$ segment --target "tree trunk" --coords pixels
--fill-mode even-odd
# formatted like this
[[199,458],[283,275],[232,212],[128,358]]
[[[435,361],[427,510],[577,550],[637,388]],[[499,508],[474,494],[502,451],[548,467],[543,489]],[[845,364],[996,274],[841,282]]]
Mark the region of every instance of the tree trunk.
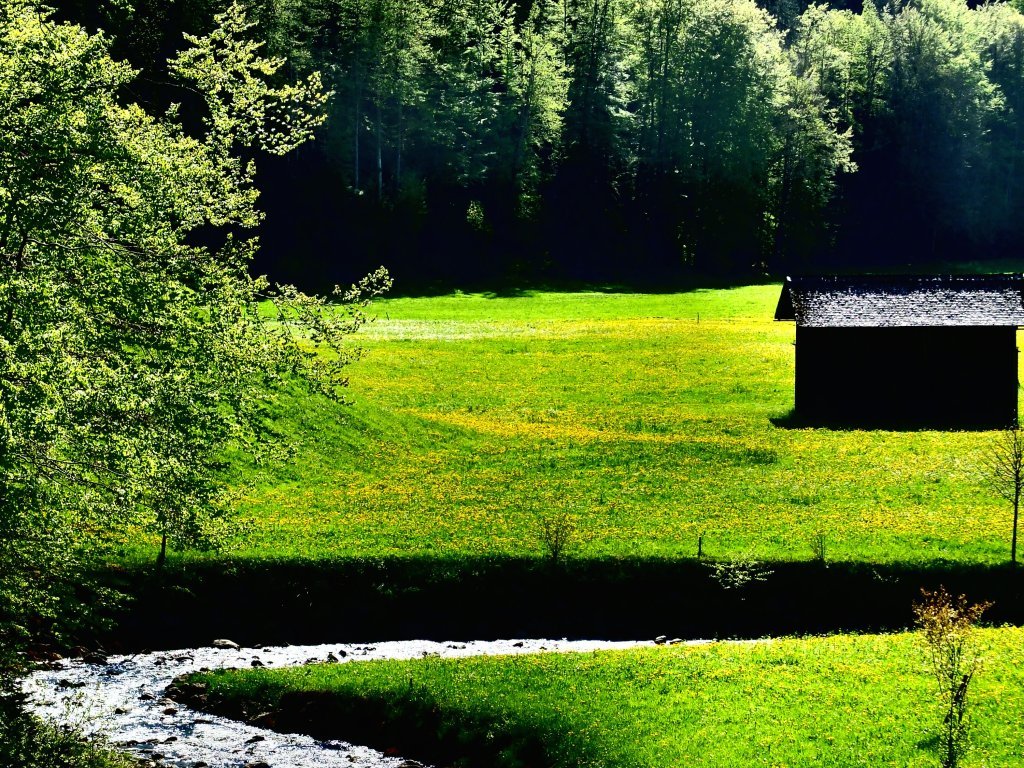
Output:
[[156,563],[157,569],[162,569],[166,561],[167,545],[168,537],[166,533],[163,533],[161,541],[161,546]]
[[402,154],[404,146],[404,109],[400,100],[398,107],[398,133],[396,145],[394,180],[393,187],[396,193],[400,190],[401,186],[402,162]]
[[1013,527],[1011,545],[1011,562],[1015,567],[1017,563],[1016,553],[1017,547],[1017,539],[1018,523],[1020,496],[1021,492],[1019,487],[1015,492],[1014,503]]
[[382,146],[382,114],[380,102],[381,96],[378,92],[377,96],[376,115],[376,160],[377,182],[377,195],[379,201],[383,196]]
[[355,91],[354,118],[354,190],[357,195],[360,191],[360,128],[361,82],[358,76]]
[[668,84],[669,64],[671,44],[672,20],[669,16],[669,11],[667,4],[663,9],[664,15],[662,20],[664,27],[664,38],[662,44],[662,65],[659,101],[657,112],[657,156],[659,167],[659,176],[665,163],[665,134],[667,118]]

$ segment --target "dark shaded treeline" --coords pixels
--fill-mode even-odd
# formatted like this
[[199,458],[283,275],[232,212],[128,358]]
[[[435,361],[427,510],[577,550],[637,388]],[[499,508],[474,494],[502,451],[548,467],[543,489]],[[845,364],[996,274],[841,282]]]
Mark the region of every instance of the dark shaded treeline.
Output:
[[[261,158],[264,248],[256,269],[313,288],[350,281],[382,262],[397,276],[400,286],[578,279],[667,283],[694,273],[745,276],[766,272],[877,268],[1015,255],[1024,234],[1022,169],[1024,88],[1024,17],[1007,4],[970,7],[962,0],[916,0],[848,10],[806,5],[805,0],[770,0],[767,13],[746,0],[314,0],[254,0],[255,31],[275,54],[288,56],[291,76],[319,69],[334,91],[328,123],[315,143],[285,158]],[[61,16],[110,32],[117,52],[142,70],[131,95],[157,109],[180,100],[192,116],[188,94],[169,82],[160,63],[181,44],[181,32],[206,30],[223,0],[136,0],[133,10],[78,0],[62,0]]]

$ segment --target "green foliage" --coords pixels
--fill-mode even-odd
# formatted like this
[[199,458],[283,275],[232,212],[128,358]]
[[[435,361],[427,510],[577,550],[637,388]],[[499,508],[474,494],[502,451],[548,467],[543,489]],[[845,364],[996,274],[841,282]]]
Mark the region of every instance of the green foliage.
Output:
[[[909,3],[887,5],[879,11],[869,3],[859,15],[812,5],[796,23],[792,45],[801,67],[815,78],[831,106],[853,130],[854,158],[870,169],[869,185],[891,178],[892,192],[880,191],[878,216],[890,216],[882,208],[897,200],[916,199],[913,225],[919,236],[950,230],[988,248],[1013,230],[1011,209],[1018,204],[1019,130],[1021,81],[1021,15],[1005,3],[972,7],[956,0],[919,0]],[[923,242],[912,259],[926,258],[936,244]]]
[[[357,197],[369,187],[384,204],[399,204],[407,177],[428,179],[453,199],[482,204],[495,241],[512,237],[526,222],[543,220],[546,189],[569,189],[584,213],[594,194],[615,194],[629,186],[632,166],[644,205],[666,213],[654,225],[678,230],[673,243],[679,257],[701,254],[700,266],[723,267],[732,259],[767,259],[772,251],[789,252],[798,237],[800,216],[817,217],[830,200],[836,171],[849,168],[849,143],[811,83],[795,78],[771,19],[751,3],[734,0],[557,0],[520,4],[505,0],[397,3],[386,0],[309,0],[279,7],[276,24],[299,60],[325,72],[335,93],[328,133],[332,156]],[[775,236],[778,221],[791,228]]]
[[769,16],[752,2],[652,0],[632,6],[639,53],[634,67],[641,126],[637,152],[646,170],[640,182],[651,186],[651,197],[676,196],[668,212],[675,220],[664,223],[680,231],[677,242],[701,269],[744,270],[750,266],[734,259],[774,261],[785,254],[792,257],[822,241],[822,232],[815,229],[831,198],[836,172],[853,170],[849,132],[837,131],[837,120],[818,90],[818,83],[784,52],[783,36]]
[[625,3],[618,0],[560,0],[557,5],[562,24],[563,57],[569,76],[569,85],[565,107],[568,119],[565,140],[567,153],[614,166],[622,162],[622,137],[629,119],[624,109],[628,93],[624,63],[626,51]]
[[712,576],[724,590],[740,590],[754,583],[767,581],[773,571],[757,561],[747,558],[741,558],[733,560],[710,562],[706,564]]
[[[398,662],[358,662],[279,670],[225,671],[204,675],[211,702],[248,703],[248,712],[272,711],[311,692],[318,709],[338,701],[338,711],[372,712],[390,727],[388,745],[401,744],[402,735],[417,732],[416,723],[438,724],[431,734],[458,734],[458,742],[472,765],[626,766],[709,765],[731,768],[793,766],[924,768],[934,764],[933,746],[921,724],[934,682],[919,662],[916,633],[890,635],[841,636],[642,649],[627,651]],[[975,724],[973,751],[979,764],[1021,766],[1019,723],[1024,714],[1021,696],[1012,694],[1024,685],[1021,629],[977,630],[977,639],[988,647],[986,674],[977,679],[971,693]],[[344,732],[345,718],[337,717],[335,737],[355,739],[359,734]]]
[[[286,62],[280,58],[267,58],[260,53],[264,43],[246,38],[257,24],[248,21],[241,4],[233,1],[225,12],[215,16],[216,29],[208,36],[184,35],[190,46],[170,62],[170,73],[185,81],[193,83],[203,96],[207,110],[204,141],[216,154],[223,179],[237,188],[252,191],[253,168],[242,164],[236,157],[239,151],[255,148],[274,154],[285,154],[312,138],[314,129],[324,122],[323,109],[329,96],[323,89],[319,73],[313,73],[303,82],[275,88],[267,84]],[[241,216],[242,207],[236,206],[225,213],[223,220],[205,213],[214,226],[230,223],[253,226],[255,210],[250,208]]]
[[100,745],[85,742],[74,732],[53,727],[24,712],[19,696],[8,693],[12,685],[7,681],[0,684],[0,764],[14,768],[133,768],[137,762],[123,754],[109,750]]
[[[867,4],[857,13],[791,0],[453,0],[254,0],[259,33],[291,63],[271,77],[277,85],[299,73],[321,72],[333,95],[318,143],[295,162],[310,200],[332,212],[311,225],[351,247],[392,253],[408,275],[463,283],[478,274],[503,276],[516,264],[601,279],[602,272],[654,279],[692,269],[748,274],[795,268],[830,269],[834,249],[853,265],[1011,254],[1023,231],[1015,212],[1023,203],[1021,117],[1024,113],[1024,17],[1012,4],[938,0]],[[119,42],[149,74],[175,25],[192,33],[210,17],[212,2],[146,3],[136,11],[83,9],[81,0],[67,0],[68,13],[120,31]],[[287,241],[281,265],[293,254],[316,263],[321,257]],[[481,230],[463,215],[474,200],[490,226]],[[317,272],[338,274],[345,268],[324,262]],[[162,86],[152,96],[156,104],[169,98]]]
[[[223,535],[230,493],[217,478],[227,449],[264,452],[275,444],[264,425],[264,409],[282,375],[301,374],[328,396],[339,397],[348,360],[343,339],[362,323],[362,314],[335,311],[290,289],[274,292],[279,315],[270,321],[258,307],[270,292],[266,280],[249,278],[246,267],[257,244],[247,232],[259,221],[253,162],[242,154],[257,149],[282,153],[309,138],[326,97],[314,76],[295,86],[274,87],[268,82],[282,62],[264,58],[245,37],[250,27],[237,3],[216,18],[217,28],[211,35],[189,38],[190,47],[171,64],[174,74],[206,96],[204,122],[187,130],[177,120],[178,108],[159,118],[120,98],[134,72],[110,57],[106,38],[57,22],[24,0],[11,0],[0,9],[0,412],[0,645],[7,652],[27,638],[73,628],[78,614],[90,613],[77,579],[90,560],[104,557],[104,547],[130,529],[150,530],[177,548],[211,546]],[[381,272],[342,297],[351,303],[387,283]]]
[[544,554],[553,567],[559,566],[568,552],[577,545],[581,534],[576,517],[569,509],[544,509],[536,511],[536,537]]

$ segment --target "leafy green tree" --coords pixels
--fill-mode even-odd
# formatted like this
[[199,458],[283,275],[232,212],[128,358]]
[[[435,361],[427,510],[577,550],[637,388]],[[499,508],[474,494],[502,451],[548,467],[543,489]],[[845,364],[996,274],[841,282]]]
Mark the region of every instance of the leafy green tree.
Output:
[[979,6],[974,11],[978,51],[988,78],[998,89],[1000,99],[994,103],[994,113],[990,115],[988,139],[991,147],[985,168],[986,176],[980,184],[987,193],[984,204],[978,212],[979,226],[987,236],[988,245],[1017,244],[1021,235],[1020,217],[1016,213],[1024,202],[1024,186],[1021,182],[1021,172],[1024,167],[1024,32],[1024,15],[1010,4],[996,3]]
[[680,47],[681,69],[687,73],[680,95],[690,129],[686,138],[686,174],[691,180],[690,199],[694,200],[688,236],[698,267],[721,271],[742,269],[762,260],[766,244],[764,229],[756,224],[768,207],[770,165],[776,139],[773,124],[786,67],[778,35],[767,15],[751,2],[704,0],[695,4]]
[[937,223],[942,222],[961,232],[970,233],[984,203],[984,194],[974,169],[983,165],[988,148],[988,118],[998,106],[998,93],[986,76],[985,68],[978,55],[973,13],[962,0],[921,0],[905,7],[888,21],[894,51],[887,96],[890,134],[896,146],[894,182],[898,195],[923,202],[916,222],[921,226],[914,238],[926,253],[938,239]]
[[625,0],[558,0],[557,7],[562,62],[568,81],[560,161],[546,199],[549,243],[567,272],[578,275],[599,276],[602,270],[594,258],[603,252],[614,251],[622,244],[623,227],[615,222],[621,215],[620,203],[628,193],[630,156],[627,139],[631,115],[628,110],[629,86],[627,67],[628,38]]
[[528,267],[535,245],[525,241],[523,235],[540,215],[542,192],[560,155],[567,83],[561,56],[560,28],[554,2],[539,0],[531,5],[521,20],[517,15],[517,5],[509,0],[489,1],[490,31],[478,44],[491,63],[480,70],[489,116],[485,124],[476,127],[483,173],[464,188],[474,198],[469,207],[480,214],[474,224],[477,231],[491,238],[491,269],[506,272]]
[[689,0],[638,0],[629,5],[630,67],[634,84],[631,107],[635,122],[631,135],[631,151],[635,158],[635,206],[644,213],[647,247],[656,252],[666,261],[679,263],[691,259],[690,246],[682,232],[682,222],[690,216],[688,181],[679,171],[685,164],[682,154],[686,146],[688,123],[681,97],[684,73],[680,51],[684,25],[690,15]]
[[544,157],[550,157],[561,143],[568,84],[560,54],[560,41],[556,5],[549,0],[538,0],[532,4],[526,19],[517,29],[513,4],[508,2],[500,29],[499,50],[499,129],[506,138],[507,146],[498,161],[497,173],[514,192],[516,206],[522,212],[528,211],[537,203],[538,183]]
[[[0,647],[9,653],[24,640],[67,628],[89,611],[78,591],[82,572],[110,540],[141,527],[159,534],[163,559],[167,546],[203,546],[215,540],[230,506],[216,473],[231,446],[256,453],[268,445],[262,409],[282,377],[299,373],[322,391],[340,398],[348,359],[344,338],[363,322],[358,310],[348,314],[290,290],[278,291],[274,312],[260,304],[270,292],[266,280],[249,278],[246,267],[257,245],[249,233],[259,221],[254,159],[256,152],[285,153],[312,136],[327,97],[316,75],[289,86],[269,84],[283,62],[262,56],[240,4],[228,6],[210,35],[189,38],[190,47],[172,62],[173,73],[203,96],[201,118],[185,129],[176,108],[157,118],[119,97],[134,75],[130,67],[110,59],[108,39],[52,20],[26,0],[8,0],[0,9],[0,505]],[[387,284],[381,272],[347,295],[355,301]],[[321,347],[336,349],[336,355],[318,355]]]
[[772,19],[752,3],[733,0],[650,0],[634,3],[632,21],[635,44],[637,190],[640,203],[679,257],[705,270],[744,271],[767,262],[782,263],[796,251],[808,253],[827,236],[817,224],[830,201],[837,171],[851,168],[849,138],[819,90],[818,79],[799,69],[800,56],[788,56]]
[[1016,125],[1021,114],[1008,105],[1020,81],[1013,60],[1018,13],[1008,6],[972,8],[962,0],[916,0],[876,9],[869,3],[859,15],[811,6],[796,24],[793,46],[800,69],[815,79],[843,124],[851,127],[855,158],[861,171],[843,193],[850,211],[846,223],[848,247],[857,247],[859,233],[888,232],[881,250],[874,234],[869,234],[873,249],[888,252],[903,263],[943,256],[960,258],[964,248],[991,250],[993,245],[1010,243],[1016,218],[1007,214],[1017,193],[1015,173],[1020,152]]
[[679,98],[681,78],[685,76],[681,69],[682,61],[679,51],[684,25],[690,15],[691,3],[686,0],[637,0],[630,8],[630,16],[634,57],[635,103],[634,112],[639,122],[636,130],[638,161],[656,174],[670,164],[672,155],[678,151],[682,141],[680,134],[686,127],[685,116],[680,113],[681,106]]
[[[857,167],[853,159],[852,130],[841,108],[832,108],[822,90],[829,85],[814,67],[804,68],[797,56],[790,52],[789,65],[780,76],[777,97],[778,110],[773,121],[777,144],[770,179],[770,226],[772,241],[770,264],[813,265],[820,249],[831,240],[829,209],[835,195],[837,176],[855,171]],[[828,79],[841,82],[845,79],[841,72],[846,63],[841,56],[821,65],[829,70]]]
[[887,29],[874,6],[868,3],[859,14],[843,10],[830,10],[826,5],[812,5],[795,21],[791,34],[790,52],[796,74],[812,81],[838,116],[843,127],[853,127],[859,137],[866,123],[870,123],[882,108],[883,87],[891,67],[891,45]]

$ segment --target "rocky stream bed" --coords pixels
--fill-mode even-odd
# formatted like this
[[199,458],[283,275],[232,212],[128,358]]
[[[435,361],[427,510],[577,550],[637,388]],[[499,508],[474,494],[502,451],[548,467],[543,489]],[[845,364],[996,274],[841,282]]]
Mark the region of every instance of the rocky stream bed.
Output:
[[46,720],[76,728],[87,736],[102,739],[139,757],[143,764],[180,768],[389,768],[419,766],[414,760],[339,741],[320,741],[304,735],[283,734],[251,724],[196,711],[168,698],[168,689],[176,678],[190,672],[223,668],[277,667],[316,662],[344,663],[382,659],[410,659],[425,656],[456,657],[547,652],[580,652],[654,645],[655,641],[530,640],[467,641],[463,642],[393,641],[370,644],[328,644],[297,646],[241,648],[228,641],[215,641],[221,646],[107,657],[93,653],[82,659],[54,661],[35,671],[24,681],[32,709]]

